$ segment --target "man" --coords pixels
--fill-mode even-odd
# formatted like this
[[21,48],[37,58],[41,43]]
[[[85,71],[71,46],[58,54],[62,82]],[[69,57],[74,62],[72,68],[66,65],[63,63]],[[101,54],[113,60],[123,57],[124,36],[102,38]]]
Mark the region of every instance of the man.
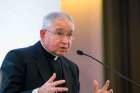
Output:
[[[35,45],[25,48],[17,49],[10,51],[7,55],[4,60],[1,68],[2,74],[2,79],[1,92],[4,93],[79,93],[80,86],[79,83],[79,71],[77,65],[71,62],[71,61],[64,57],[64,56],[69,50],[71,46],[73,38],[74,26],[74,25],[73,21],[71,17],[65,13],[58,12],[54,12],[47,15],[44,19],[43,25],[41,30],[40,31],[40,41],[35,44]],[[98,89],[98,83],[96,80],[94,83],[94,89],[95,89],[94,93],[109,93],[110,91],[111,90],[107,90],[109,85],[109,84],[108,80],[102,89]]]

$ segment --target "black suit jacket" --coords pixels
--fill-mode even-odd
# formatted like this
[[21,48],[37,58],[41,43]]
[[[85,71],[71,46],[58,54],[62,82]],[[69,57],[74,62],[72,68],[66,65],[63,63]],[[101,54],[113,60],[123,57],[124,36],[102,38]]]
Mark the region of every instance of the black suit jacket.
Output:
[[[40,42],[38,42],[34,45],[26,48],[17,49],[10,51],[7,55],[4,60],[1,68],[2,74],[2,78],[1,93],[32,93],[32,90],[39,87],[45,83],[51,76],[53,72],[51,71],[51,67],[49,66],[49,62],[51,62],[53,57],[54,56],[50,56],[50,53],[46,52],[43,48]],[[79,71],[77,65],[73,63],[69,60],[64,57],[60,57],[62,61],[62,66],[64,78],[66,81],[66,85],[69,89],[68,93],[79,93]],[[46,55],[45,53],[47,53],[47,57]]]

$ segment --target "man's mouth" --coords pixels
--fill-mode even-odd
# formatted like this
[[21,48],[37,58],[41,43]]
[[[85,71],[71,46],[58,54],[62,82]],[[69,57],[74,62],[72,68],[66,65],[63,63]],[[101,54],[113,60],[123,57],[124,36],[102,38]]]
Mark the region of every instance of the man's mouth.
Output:
[[68,51],[68,47],[60,47],[60,51],[63,52],[67,52]]
[[65,50],[69,49],[66,47],[60,47],[61,49]]

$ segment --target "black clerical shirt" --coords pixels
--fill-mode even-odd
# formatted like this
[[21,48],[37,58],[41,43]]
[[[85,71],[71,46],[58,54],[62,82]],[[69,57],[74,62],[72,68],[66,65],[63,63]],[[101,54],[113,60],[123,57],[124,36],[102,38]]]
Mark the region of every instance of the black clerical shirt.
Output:
[[[44,51],[44,53],[47,59],[48,57],[50,61],[49,63],[51,74],[56,73],[56,79],[54,80],[65,80],[64,77],[64,75],[62,65],[62,61],[61,56],[57,56],[52,54],[53,53],[48,52],[48,50],[43,49]],[[66,87],[66,84],[62,84],[57,87]],[[63,92],[63,93],[67,93],[65,92]],[[42,48],[43,48],[43,47],[42,46]],[[62,93],[62,92],[61,92],[61,93]]]

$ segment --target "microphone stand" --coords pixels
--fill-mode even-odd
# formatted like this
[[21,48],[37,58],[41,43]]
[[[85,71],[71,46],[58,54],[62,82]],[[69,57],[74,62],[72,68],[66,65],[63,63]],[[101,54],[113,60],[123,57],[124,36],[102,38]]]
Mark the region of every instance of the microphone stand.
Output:
[[123,79],[131,83],[137,87],[140,88],[140,83],[139,85],[136,81],[132,80],[126,76],[122,74],[115,69],[113,67],[111,70],[110,66],[105,64],[99,60],[92,56],[85,53],[80,50],[77,50],[77,54],[80,55],[84,55],[90,58],[91,58],[97,62],[101,64],[108,69],[113,73],[117,75]]

